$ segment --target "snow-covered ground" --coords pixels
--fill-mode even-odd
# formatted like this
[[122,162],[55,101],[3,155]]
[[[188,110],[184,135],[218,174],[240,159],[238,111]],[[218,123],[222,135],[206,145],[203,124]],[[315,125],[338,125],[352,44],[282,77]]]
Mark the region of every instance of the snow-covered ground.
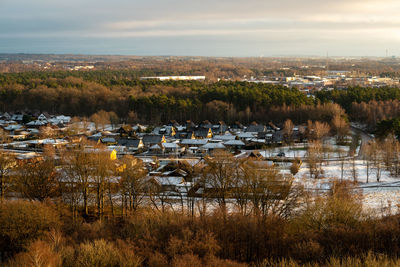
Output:
[[[367,164],[362,160],[355,160],[354,165],[355,173],[353,170],[353,160],[345,160],[343,163],[343,180],[357,181],[357,187],[363,195],[363,205],[366,210],[372,210],[377,214],[387,214],[391,212],[396,212],[400,203],[400,177],[394,177],[390,175],[390,173],[382,168],[379,183],[377,180],[377,170],[371,163],[368,172],[368,183],[367,180]],[[304,162],[299,171],[295,176],[296,182],[303,184],[306,189],[314,191],[323,191],[327,190],[333,181],[342,179],[342,161],[330,161],[323,164],[323,173],[320,179],[310,178],[309,170],[307,164]]]
[[[319,179],[311,178],[306,158],[307,147],[303,144],[298,144],[291,146],[285,146],[260,150],[261,154],[266,157],[276,157],[278,153],[284,152],[286,158],[299,158],[304,161],[298,173],[294,176],[296,183],[304,184],[304,188],[313,192],[326,192],[334,180],[348,180],[357,182],[357,187],[363,196],[363,203],[365,210],[371,210],[378,215],[382,215],[400,211],[400,177],[394,177],[386,170],[382,163],[379,181],[377,179],[377,168],[371,162],[367,168],[367,163],[363,160],[361,160],[362,156],[358,157],[354,161],[349,155],[349,146],[339,146],[335,144],[335,140],[332,138],[324,141],[327,148],[324,154],[325,161],[322,166],[324,172]],[[276,162],[283,172],[289,173],[291,162]],[[356,156],[360,151],[360,145],[356,150]]]
[[[303,144],[298,144],[291,146],[285,146],[265,149],[259,151],[261,155],[268,158],[277,156],[280,153],[285,153],[285,157],[290,158],[299,158],[301,159],[306,157],[307,146]],[[329,159],[339,158],[340,157],[347,156],[349,151],[349,146],[342,146],[327,144],[323,147],[325,147],[324,158]]]

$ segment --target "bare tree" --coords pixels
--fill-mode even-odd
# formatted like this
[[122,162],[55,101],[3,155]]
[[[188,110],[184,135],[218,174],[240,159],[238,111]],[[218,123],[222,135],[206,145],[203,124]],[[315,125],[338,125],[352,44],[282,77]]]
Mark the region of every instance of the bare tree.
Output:
[[377,182],[379,182],[381,177],[382,165],[383,157],[381,148],[381,144],[378,141],[374,140],[370,142],[370,152],[372,156],[372,159],[373,165],[375,168],[376,174],[376,178]]
[[129,111],[127,118],[127,123],[131,124],[135,123],[135,120],[136,122],[138,118],[136,113],[133,111]]
[[349,130],[349,126],[347,122],[343,117],[339,115],[335,115],[332,120],[332,122],[331,122],[334,133],[336,136],[336,140],[339,144],[343,143],[345,138],[348,134]]
[[71,187],[75,185],[75,181],[79,182],[79,187],[82,194],[83,201],[84,215],[88,216],[89,192],[92,172],[93,168],[92,163],[92,156],[89,150],[93,149],[93,144],[84,140],[79,143],[65,151],[62,157],[64,170]]
[[127,203],[126,208],[130,211],[134,211],[138,208],[142,201],[144,196],[145,196],[144,191],[145,179],[147,172],[146,168],[144,166],[142,161],[132,156],[128,155],[122,158],[120,162],[121,163],[121,167],[120,173],[121,177],[120,184],[120,188],[123,198],[126,196]]
[[19,193],[24,197],[30,200],[34,200],[43,201],[48,198],[53,198],[59,196],[58,174],[56,171],[53,158],[46,157],[42,160],[37,160],[33,162],[26,162],[20,163],[16,170],[16,174],[15,185]]
[[0,150],[0,201],[4,201],[3,200],[12,184],[11,174],[11,170],[15,167],[16,163],[16,159],[9,153],[4,152]]
[[105,128],[105,126],[111,122],[110,119],[110,115],[107,111],[101,110],[91,116],[91,121],[94,122],[97,130],[101,128],[103,131]]
[[227,200],[232,193],[233,181],[236,174],[237,161],[236,160],[231,153],[222,150],[220,151],[214,151],[211,157],[205,158],[206,166],[203,170],[203,176],[205,180],[205,183],[209,184],[213,189],[213,194],[217,201],[222,211],[226,214],[226,208]]
[[116,126],[117,126],[119,122],[119,118],[117,114],[113,111],[110,111],[108,115],[109,115],[109,118],[112,128],[116,128]]
[[330,125],[324,122],[320,122],[316,121],[315,123],[314,121],[314,135],[316,140],[320,140],[324,137],[328,135],[330,131]]
[[322,145],[320,141],[309,141],[308,145],[307,156],[307,162],[309,170],[310,176],[316,179],[320,177],[323,173],[322,162],[323,164],[323,152]]
[[[92,153],[91,158],[91,166],[92,164],[91,173],[91,180],[94,186],[96,193],[96,202],[98,217],[102,218],[104,214],[104,201],[106,190],[106,186],[109,182],[109,180],[113,175],[113,166],[109,151],[106,150],[105,147],[97,145]],[[112,206],[112,199],[110,199],[111,208]]]
[[290,119],[288,119],[284,122],[283,131],[283,132],[286,142],[290,144],[292,143],[292,138],[294,125]]
[[245,161],[242,166],[243,174],[243,178],[242,186],[247,194],[246,197],[250,202],[255,215],[261,215],[265,216],[270,215],[281,217],[289,217],[299,204],[299,199],[302,195],[303,191],[301,187],[293,185],[293,176],[280,174],[278,169],[274,166],[266,165],[266,163],[260,162]]

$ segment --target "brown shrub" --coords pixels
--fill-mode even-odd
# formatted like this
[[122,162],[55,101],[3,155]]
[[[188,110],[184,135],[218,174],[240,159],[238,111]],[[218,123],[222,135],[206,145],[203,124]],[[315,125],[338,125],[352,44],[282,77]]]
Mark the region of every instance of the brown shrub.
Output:
[[[79,246],[78,251],[76,262],[78,266],[140,266],[141,262],[140,258],[135,256],[130,250],[125,247],[121,250],[112,243],[106,241],[102,239],[100,239],[93,242],[87,242]],[[128,255],[125,253],[129,251]]]
[[185,267],[189,266],[194,267],[201,267],[203,266],[202,262],[197,255],[189,254],[186,254],[182,255],[178,255],[174,257],[172,262],[172,266],[177,267]]
[[58,228],[60,225],[59,215],[54,211],[54,209],[44,204],[38,202],[16,201],[7,201],[0,204],[0,250],[10,257],[13,253],[21,251],[24,248],[31,242],[43,236],[48,231],[53,228]]
[[162,267],[167,266],[169,265],[167,257],[163,254],[160,253],[156,251],[149,255],[147,265],[151,267]]
[[7,265],[11,267],[18,267],[22,266],[31,267],[29,266],[35,267],[44,266],[48,267],[52,267],[61,266],[61,258],[59,254],[53,251],[49,245],[43,241],[36,241],[30,245],[27,251],[16,255],[14,259],[10,261]]
[[218,243],[214,238],[213,234],[202,231],[202,230],[194,234],[190,229],[187,228],[182,230],[182,234],[181,237],[173,236],[169,240],[167,249],[166,250],[169,256],[173,257],[177,255],[192,254],[199,256],[201,258],[214,256],[220,249]]

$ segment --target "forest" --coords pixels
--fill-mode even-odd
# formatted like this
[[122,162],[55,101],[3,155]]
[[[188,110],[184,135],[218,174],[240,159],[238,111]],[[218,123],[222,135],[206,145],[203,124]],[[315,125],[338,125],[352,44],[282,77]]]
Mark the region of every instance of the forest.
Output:
[[353,87],[346,90],[320,91],[315,93],[315,97],[309,97],[295,88],[288,88],[276,85],[229,81],[210,82],[186,81],[166,81],[148,80],[144,81],[137,79],[144,73],[132,70],[107,70],[103,71],[83,71],[77,72],[69,71],[6,73],[0,74],[0,111],[32,111],[79,116],[90,116],[99,110],[112,111],[116,113],[123,123],[127,121],[130,113],[140,123],[165,123],[172,119],[182,122],[187,120],[200,121],[208,119],[215,122],[222,121],[229,123],[240,121],[247,124],[253,121],[267,123],[271,121],[278,123],[288,118],[297,123],[305,123],[308,119],[330,121],[337,112],[332,115],[332,110],[344,109],[350,120],[364,122],[373,129],[380,120],[395,118],[400,112],[398,103],[400,96],[400,88],[369,88]]

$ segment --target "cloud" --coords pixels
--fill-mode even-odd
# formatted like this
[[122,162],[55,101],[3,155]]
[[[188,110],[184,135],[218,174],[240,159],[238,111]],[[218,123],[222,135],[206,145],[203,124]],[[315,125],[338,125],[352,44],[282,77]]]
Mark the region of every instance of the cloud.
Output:
[[[158,49],[155,43],[147,47],[154,49],[155,54],[168,48],[175,52],[174,46],[194,51],[184,45],[193,45],[198,46],[199,40],[210,41],[217,47],[233,42],[241,43],[240,49],[263,50],[267,44],[271,51],[281,51],[288,42],[297,45],[295,49],[309,53],[310,47],[333,47],[329,42],[334,43],[337,51],[344,54],[354,51],[353,46],[363,41],[370,42],[364,45],[372,51],[385,47],[397,47],[400,43],[400,17],[396,14],[400,7],[400,2],[396,0],[339,0],[335,1],[315,0],[283,0],[279,1],[263,0],[213,0],[193,1],[171,0],[116,0],[112,1],[98,0],[75,0],[65,1],[43,0],[0,0],[0,40],[11,45],[1,48],[9,51],[11,46],[29,48],[28,39],[49,46],[49,40],[55,39],[67,41],[76,40],[70,44],[79,51],[79,46],[84,47],[89,43],[96,43],[100,38],[111,44],[109,49],[118,49],[126,46],[122,42],[144,43],[158,39]],[[209,43],[202,53],[205,54],[214,52]],[[231,45],[233,54],[235,45]]]

